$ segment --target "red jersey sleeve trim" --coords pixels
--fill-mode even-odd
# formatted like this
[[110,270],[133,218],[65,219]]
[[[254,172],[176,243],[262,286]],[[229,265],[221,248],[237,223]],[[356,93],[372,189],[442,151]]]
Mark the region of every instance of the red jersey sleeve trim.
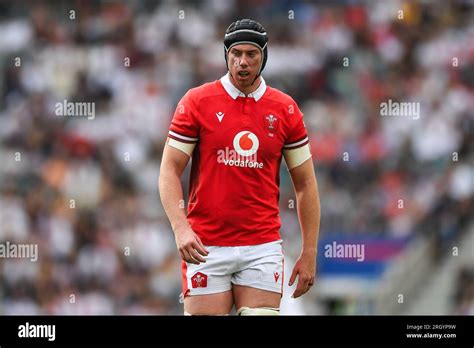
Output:
[[305,137],[295,142],[289,143],[291,144],[286,144],[284,145],[284,149],[295,149],[303,146],[307,144],[308,144],[309,141],[308,136],[305,136]]
[[188,143],[196,143],[198,140],[198,138],[191,137],[183,135],[180,134],[170,130],[168,136],[173,139],[183,142]]

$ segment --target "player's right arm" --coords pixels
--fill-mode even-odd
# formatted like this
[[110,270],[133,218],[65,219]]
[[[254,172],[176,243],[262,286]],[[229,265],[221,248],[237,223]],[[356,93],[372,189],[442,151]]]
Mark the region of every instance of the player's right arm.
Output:
[[180,179],[198,140],[199,130],[199,126],[194,113],[196,107],[192,95],[189,91],[181,100],[178,105],[173,118],[163,154],[160,171],[159,182],[159,187],[160,197],[165,211],[171,224],[172,229],[175,235],[176,244],[181,256],[184,261],[196,264],[206,261],[202,256],[207,256],[208,252],[200,239],[192,229],[187,220],[183,202],[183,190]]
[[191,263],[198,264],[206,261],[202,256],[207,256],[208,252],[199,238],[191,228],[188,223],[183,206],[183,191],[180,178],[190,158],[187,154],[169,145],[169,142],[173,140],[168,138],[163,154],[160,171],[159,182],[159,190],[161,200],[175,236],[176,243],[182,259]]

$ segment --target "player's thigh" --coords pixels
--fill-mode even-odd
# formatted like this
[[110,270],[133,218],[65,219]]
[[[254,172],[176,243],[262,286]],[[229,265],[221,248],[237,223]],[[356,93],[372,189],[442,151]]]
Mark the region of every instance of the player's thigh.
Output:
[[185,312],[191,315],[224,315],[229,314],[232,308],[233,304],[233,298],[232,291],[227,291],[213,294],[201,295],[197,295],[189,296],[184,299],[184,306]]
[[232,275],[233,291],[235,304],[237,310],[241,307],[266,307],[279,308],[283,286],[283,254],[281,240],[274,242],[245,247],[242,254],[241,269]]
[[279,308],[281,299],[281,293],[244,286],[233,284],[233,294],[236,310],[242,307],[246,307],[255,308],[264,307]]
[[183,293],[184,297],[184,308],[187,313],[193,315],[215,315],[228,314],[232,308],[233,300],[231,289],[231,278],[233,270],[233,263],[228,256],[229,253],[228,248],[212,246],[206,246],[209,251],[209,255],[205,257],[206,262],[197,265],[189,263],[183,261],[182,266]]

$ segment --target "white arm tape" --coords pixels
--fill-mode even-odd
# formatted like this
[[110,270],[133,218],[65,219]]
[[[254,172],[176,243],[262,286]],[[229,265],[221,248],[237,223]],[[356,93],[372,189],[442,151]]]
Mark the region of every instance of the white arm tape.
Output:
[[181,142],[171,138],[168,138],[167,141],[167,145],[168,145],[179,150],[183,152],[189,156],[191,156],[193,152],[196,145],[196,143],[187,143]]
[[295,149],[283,150],[283,154],[289,170],[290,170],[300,165],[310,158],[312,157],[309,144],[307,144],[303,146]]

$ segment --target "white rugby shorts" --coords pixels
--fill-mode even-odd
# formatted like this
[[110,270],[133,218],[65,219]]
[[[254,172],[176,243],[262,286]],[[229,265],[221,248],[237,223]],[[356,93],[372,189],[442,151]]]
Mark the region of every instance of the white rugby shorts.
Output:
[[227,246],[205,246],[209,253],[205,258],[207,263],[201,263],[197,265],[183,261],[182,266],[183,295],[185,296],[212,294],[231,290],[232,284],[240,285],[265,290],[282,294],[283,284],[283,265],[284,259],[282,249],[282,240],[278,240],[271,242],[257,245],[229,247]]

